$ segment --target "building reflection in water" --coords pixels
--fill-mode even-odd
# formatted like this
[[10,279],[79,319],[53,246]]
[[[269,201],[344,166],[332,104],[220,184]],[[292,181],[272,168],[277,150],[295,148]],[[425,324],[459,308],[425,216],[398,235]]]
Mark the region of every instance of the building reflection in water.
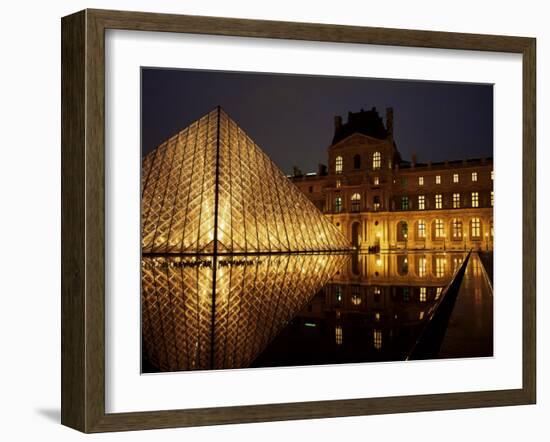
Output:
[[[397,361],[406,359],[425,328],[446,287],[465,259],[466,253],[434,253],[383,254],[379,255],[355,255],[291,322],[253,363],[254,367],[328,364],[379,361]],[[476,254],[471,256],[449,327],[452,333],[445,335],[437,357],[474,357],[492,355],[492,295],[483,276],[482,265]]]
[[[463,261],[465,254],[444,252],[372,255],[310,254],[235,255],[218,257],[214,296],[213,265],[212,258],[175,258],[149,257],[143,259],[143,282],[142,301],[144,371],[173,371],[404,360],[418,339],[446,286]],[[489,297],[482,289],[483,273],[478,256],[468,264],[466,289],[473,293],[460,295],[470,302],[458,307],[461,315],[471,316],[472,328],[470,335],[462,333],[459,347],[444,340],[444,347],[452,349],[451,353],[440,357],[492,356],[492,292]],[[475,333],[487,335],[487,345],[481,339],[473,346],[467,341],[476,338]]]

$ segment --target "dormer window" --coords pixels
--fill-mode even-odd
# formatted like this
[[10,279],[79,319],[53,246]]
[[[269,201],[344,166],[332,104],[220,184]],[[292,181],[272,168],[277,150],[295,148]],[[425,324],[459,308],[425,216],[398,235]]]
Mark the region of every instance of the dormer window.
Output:
[[373,158],[372,165],[373,170],[379,170],[381,167],[381,153],[379,152],[375,152],[373,155],[372,160]]
[[337,156],[335,162],[335,173],[337,174],[341,174],[343,170],[343,160],[342,156]]

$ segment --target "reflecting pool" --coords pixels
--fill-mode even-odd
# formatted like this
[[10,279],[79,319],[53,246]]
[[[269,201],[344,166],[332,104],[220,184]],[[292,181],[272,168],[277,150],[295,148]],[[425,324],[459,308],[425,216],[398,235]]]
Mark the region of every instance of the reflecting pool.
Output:
[[493,294],[489,279],[477,254],[435,252],[431,253],[344,254],[331,253],[231,255],[182,257],[150,256],[142,259],[142,351],[144,372],[154,372],[389,361],[425,358],[471,357],[491,356],[493,351]]

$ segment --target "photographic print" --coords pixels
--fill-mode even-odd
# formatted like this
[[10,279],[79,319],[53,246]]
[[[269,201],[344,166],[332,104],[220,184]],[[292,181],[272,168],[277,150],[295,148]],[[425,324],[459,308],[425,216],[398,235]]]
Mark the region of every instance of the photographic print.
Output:
[[493,356],[493,84],[478,84],[259,73],[142,68],[141,77],[141,275],[142,373],[400,361]]

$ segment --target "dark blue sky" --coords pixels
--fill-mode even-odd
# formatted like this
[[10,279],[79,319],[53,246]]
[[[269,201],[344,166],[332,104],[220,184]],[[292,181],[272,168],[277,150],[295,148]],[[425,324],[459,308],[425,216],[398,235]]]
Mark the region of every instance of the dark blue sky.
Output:
[[144,68],[142,72],[142,150],[145,155],[169,137],[214,108],[219,104],[286,173],[290,173],[294,164],[305,172],[316,171],[318,162],[327,163],[327,148],[332,141],[335,115],[341,115],[345,123],[348,111],[355,112],[375,106],[384,117],[386,107],[394,107],[394,133],[397,146],[405,160],[409,160],[412,153],[417,152],[418,161],[438,161],[493,156],[493,86],[489,85],[334,77],[162,69]]

